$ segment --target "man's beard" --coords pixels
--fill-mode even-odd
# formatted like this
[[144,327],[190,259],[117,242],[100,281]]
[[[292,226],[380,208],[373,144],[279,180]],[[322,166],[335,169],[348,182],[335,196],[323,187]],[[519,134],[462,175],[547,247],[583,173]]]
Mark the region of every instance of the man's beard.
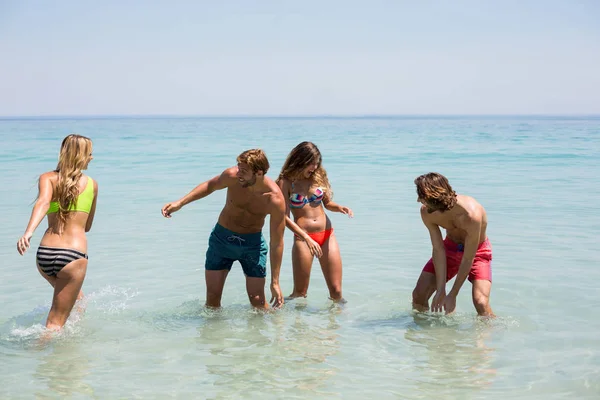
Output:
[[244,189],[245,188],[252,186],[256,183],[256,176],[254,175],[251,180],[244,181],[241,185]]

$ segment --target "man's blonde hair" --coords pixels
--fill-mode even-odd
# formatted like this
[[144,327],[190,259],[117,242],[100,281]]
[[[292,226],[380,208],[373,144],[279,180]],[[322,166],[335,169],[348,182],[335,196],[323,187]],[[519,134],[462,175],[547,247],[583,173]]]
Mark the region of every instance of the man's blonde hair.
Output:
[[251,149],[243,152],[237,157],[237,162],[247,164],[253,172],[253,173],[257,173],[258,171],[262,171],[264,176],[266,174],[270,167],[268,160],[266,155],[262,149]]

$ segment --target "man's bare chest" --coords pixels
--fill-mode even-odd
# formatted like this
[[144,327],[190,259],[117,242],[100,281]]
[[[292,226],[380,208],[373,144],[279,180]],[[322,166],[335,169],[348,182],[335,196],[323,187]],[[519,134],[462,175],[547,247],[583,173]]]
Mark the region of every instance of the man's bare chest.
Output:
[[444,217],[441,216],[434,219],[433,222],[437,225],[446,230],[446,231],[455,232],[459,231],[464,232],[464,228],[463,230],[452,218]]
[[253,195],[247,196],[238,196],[228,199],[228,202],[231,208],[237,212],[240,213],[250,214],[258,216],[265,216],[268,212],[268,205],[264,198]]

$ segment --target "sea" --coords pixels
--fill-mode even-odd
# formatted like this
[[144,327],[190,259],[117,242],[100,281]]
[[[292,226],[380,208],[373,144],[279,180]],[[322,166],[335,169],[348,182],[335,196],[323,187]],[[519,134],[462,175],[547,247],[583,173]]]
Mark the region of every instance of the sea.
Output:
[[[507,399],[600,399],[600,116],[472,116],[134,117],[97,117],[0,118],[0,399]],[[332,304],[318,262],[313,265],[308,298],[287,301],[281,309],[264,312],[253,310],[248,301],[242,269],[236,262],[227,278],[220,310],[205,310],[204,260],[210,233],[226,200],[224,190],[190,204],[166,220],[160,208],[237,163],[235,157],[246,149],[263,148],[271,162],[267,175],[275,180],[290,149],[304,140],[318,145],[334,192],[334,201],[353,209],[354,218],[328,211],[342,255],[344,305]],[[99,183],[99,193],[93,229],[88,234],[89,261],[81,311],[74,312],[61,333],[47,340],[43,330],[53,291],[35,268],[35,252],[47,224],[44,220],[34,234],[30,250],[23,257],[16,252],[16,243],[26,228],[36,196],[39,175],[56,167],[61,140],[72,132],[92,138],[94,158],[87,173]],[[445,174],[456,192],[474,197],[488,212],[488,235],[493,247],[491,306],[498,318],[479,319],[471,302],[471,284],[467,280],[459,293],[455,314],[412,312],[411,294],[422,268],[432,254],[429,235],[420,218],[414,179],[427,171]],[[287,229],[280,281],[285,296],[292,292],[292,232]],[[263,233],[269,239],[268,218]]]

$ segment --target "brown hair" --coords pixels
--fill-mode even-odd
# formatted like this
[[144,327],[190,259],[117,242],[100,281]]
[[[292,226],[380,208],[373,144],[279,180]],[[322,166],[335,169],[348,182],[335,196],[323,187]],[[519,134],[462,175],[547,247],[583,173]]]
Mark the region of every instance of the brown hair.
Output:
[[321,154],[317,146],[311,142],[305,141],[300,143],[290,151],[283,165],[277,181],[278,182],[282,179],[286,179],[293,181],[299,178],[302,179],[300,175],[303,170],[308,166],[312,164],[317,164],[317,168],[311,176],[312,181],[323,188],[326,195],[331,201],[333,194],[327,175],[326,171],[322,165],[322,159]]
[[446,177],[438,173],[432,172],[419,176],[414,180],[417,190],[419,200],[426,202],[429,207],[437,211],[448,211],[457,203],[457,196],[454,190],[453,190]]
[[270,167],[270,165],[266,156],[266,155],[262,149],[252,149],[242,152],[237,158],[237,162],[247,164],[254,173],[256,173],[261,170],[265,175]]
[[75,134],[71,134],[63,139],[61,146],[58,164],[55,171],[58,173],[58,179],[53,196],[59,205],[58,214],[58,220],[59,232],[66,222],[70,206],[76,202],[79,194],[78,187],[78,182],[82,175],[82,169],[86,167],[90,160],[92,152],[92,142],[89,138]]

